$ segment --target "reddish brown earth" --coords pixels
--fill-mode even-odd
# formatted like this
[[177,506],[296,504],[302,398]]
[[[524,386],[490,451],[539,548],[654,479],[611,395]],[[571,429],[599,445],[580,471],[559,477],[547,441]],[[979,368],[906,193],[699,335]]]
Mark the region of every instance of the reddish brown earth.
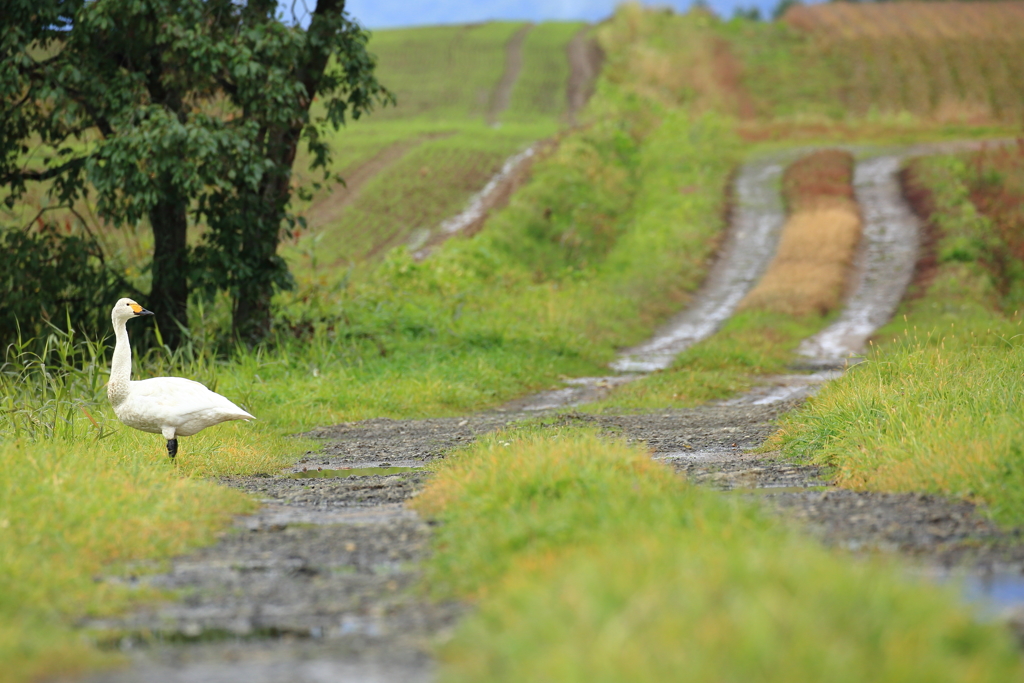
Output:
[[597,76],[600,72],[604,59],[603,52],[595,39],[589,36],[590,26],[583,28],[572,38],[567,47],[567,54],[570,66],[570,75],[567,87],[567,96],[568,106],[567,115],[570,125],[576,126],[577,122],[577,116],[592,95]]

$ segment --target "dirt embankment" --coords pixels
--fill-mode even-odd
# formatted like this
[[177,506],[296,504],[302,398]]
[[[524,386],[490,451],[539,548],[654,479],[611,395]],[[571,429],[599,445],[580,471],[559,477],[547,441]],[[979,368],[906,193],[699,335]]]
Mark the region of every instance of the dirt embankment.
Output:
[[571,73],[567,85],[567,117],[570,125],[577,126],[577,116],[594,92],[595,84],[604,61],[604,54],[596,39],[590,36],[590,26],[583,28],[573,36],[566,48]]

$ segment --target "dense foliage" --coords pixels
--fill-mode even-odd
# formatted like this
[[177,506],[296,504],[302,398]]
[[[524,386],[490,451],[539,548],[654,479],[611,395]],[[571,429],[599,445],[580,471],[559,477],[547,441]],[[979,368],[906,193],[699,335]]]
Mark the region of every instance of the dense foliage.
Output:
[[[154,232],[153,285],[148,304],[157,312],[186,326],[189,286],[230,291],[234,299],[234,333],[247,341],[259,341],[269,332],[269,300],[274,290],[290,284],[287,268],[276,252],[280,236],[287,234],[291,170],[300,140],[308,142],[313,166],[326,167],[330,151],[320,132],[326,126],[338,127],[391,97],[373,77],[374,62],[366,50],[367,34],[344,13],[344,0],[319,0],[306,29],[280,20],[276,1],[264,0],[240,4],[225,0],[101,0],[97,2],[19,0],[6,6],[2,19],[0,135],[0,182],[9,186],[8,204],[18,200],[29,181],[53,180],[56,199],[68,203],[92,190],[100,216],[119,226],[148,219]],[[191,254],[185,238],[191,220],[207,225],[202,245]],[[175,326],[167,325],[171,346],[180,340]],[[314,117],[309,110],[316,97],[324,100]]]
[[105,266],[102,251],[88,235],[70,234],[62,227],[41,222],[34,230],[10,229],[0,230],[0,315],[0,341],[43,339],[49,332],[52,325],[67,332],[72,327],[92,338],[101,338],[109,329],[109,302],[132,292],[130,286],[115,272]]

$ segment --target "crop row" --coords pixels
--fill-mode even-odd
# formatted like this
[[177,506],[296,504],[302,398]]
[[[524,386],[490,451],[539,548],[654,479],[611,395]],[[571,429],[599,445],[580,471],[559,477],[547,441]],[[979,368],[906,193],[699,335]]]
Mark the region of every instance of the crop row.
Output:
[[785,15],[786,24],[810,36],[816,49],[827,56],[839,76],[838,96],[847,111],[860,115],[872,113],[893,114],[908,112],[924,118],[975,123],[1018,120],[1024,111],[1024,91],[1018,86],[1024,78],[1024,6],[1014,3],[895,3],[880,5],[833,4],[795,8]]

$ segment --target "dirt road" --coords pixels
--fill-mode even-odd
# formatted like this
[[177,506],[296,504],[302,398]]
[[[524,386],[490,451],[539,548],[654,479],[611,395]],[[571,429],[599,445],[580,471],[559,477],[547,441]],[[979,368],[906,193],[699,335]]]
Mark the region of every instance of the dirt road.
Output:
[[[266,504],[256,515],[244,518],[217,545],[174,561],[170,569],[136,581],[183,591],[182,599],[92,626],[128,634],[113,644],[131,656],[131,669],[92,676],[88,681],[224,681],[309,683],[323,681],[423,681],[432,679],[431,645],[450,631],[465,607],[428,602],[415,589],[418,563],[428,551],[430,527],[401,505],[423,481],[424,473],[413,470],[404,473],[337,478],[245,477],[224,479],[224,483],[251,492]],[[809,344],[809,358],[824,371],[778,377],[746,395],[689,410],[667,410],[653,414],[592,417],[570,413],[568,418],[614,429],[651,447],[653,455],[699,483],[755,499],[831,544],[860,552],[901,552],[911,559],[908,571],[939,577],[959,567],[980,594],[1016,584],[1024,570],[1024,552],[1016,534],[998,531],[968,504],[930,496],[860,493],[833,489],[817,468],[795,465],[772,455],[749,455],[772,432],[774,421],[831,378],[874,328],[890,316],[913,270],[916,239],[914,220],[892,221],[906,212],[894,187],[898,156],[881,152],[859,162],[857,191],[866,217],[878,216],[879,230],[867,230],[860,266],[862,274],[850,306],[862,312],[843,317]],[[682,349],[713,332],[760,274],[771,255],[783,214],[773,188],[788,154],[760,160],[745,167],[737,179],[738,212],[722,254],[692,308],[677,317],[646,344],[624,352],[615,367],[629,373],[605,378],[618,383],[665,365]],[[501,410],[458,418],[399,421],[381,419],[323,428],[310,435],[325,440],[322,450],[305,454],[292,475],[319,469],[419,467],[483,433],[547,410],[598,397],[605,389],[601,382],[587,381],[511,404]],[[900,251],[877,246],[898,238],[908,247]],[[881,258],[889,278],[872,277]],[[1020,615],[1007,614],[1011,623],[1024,623]],[[898,293],[889,285],[903,277]],[[850,333],[849,319],[862,326]]]

